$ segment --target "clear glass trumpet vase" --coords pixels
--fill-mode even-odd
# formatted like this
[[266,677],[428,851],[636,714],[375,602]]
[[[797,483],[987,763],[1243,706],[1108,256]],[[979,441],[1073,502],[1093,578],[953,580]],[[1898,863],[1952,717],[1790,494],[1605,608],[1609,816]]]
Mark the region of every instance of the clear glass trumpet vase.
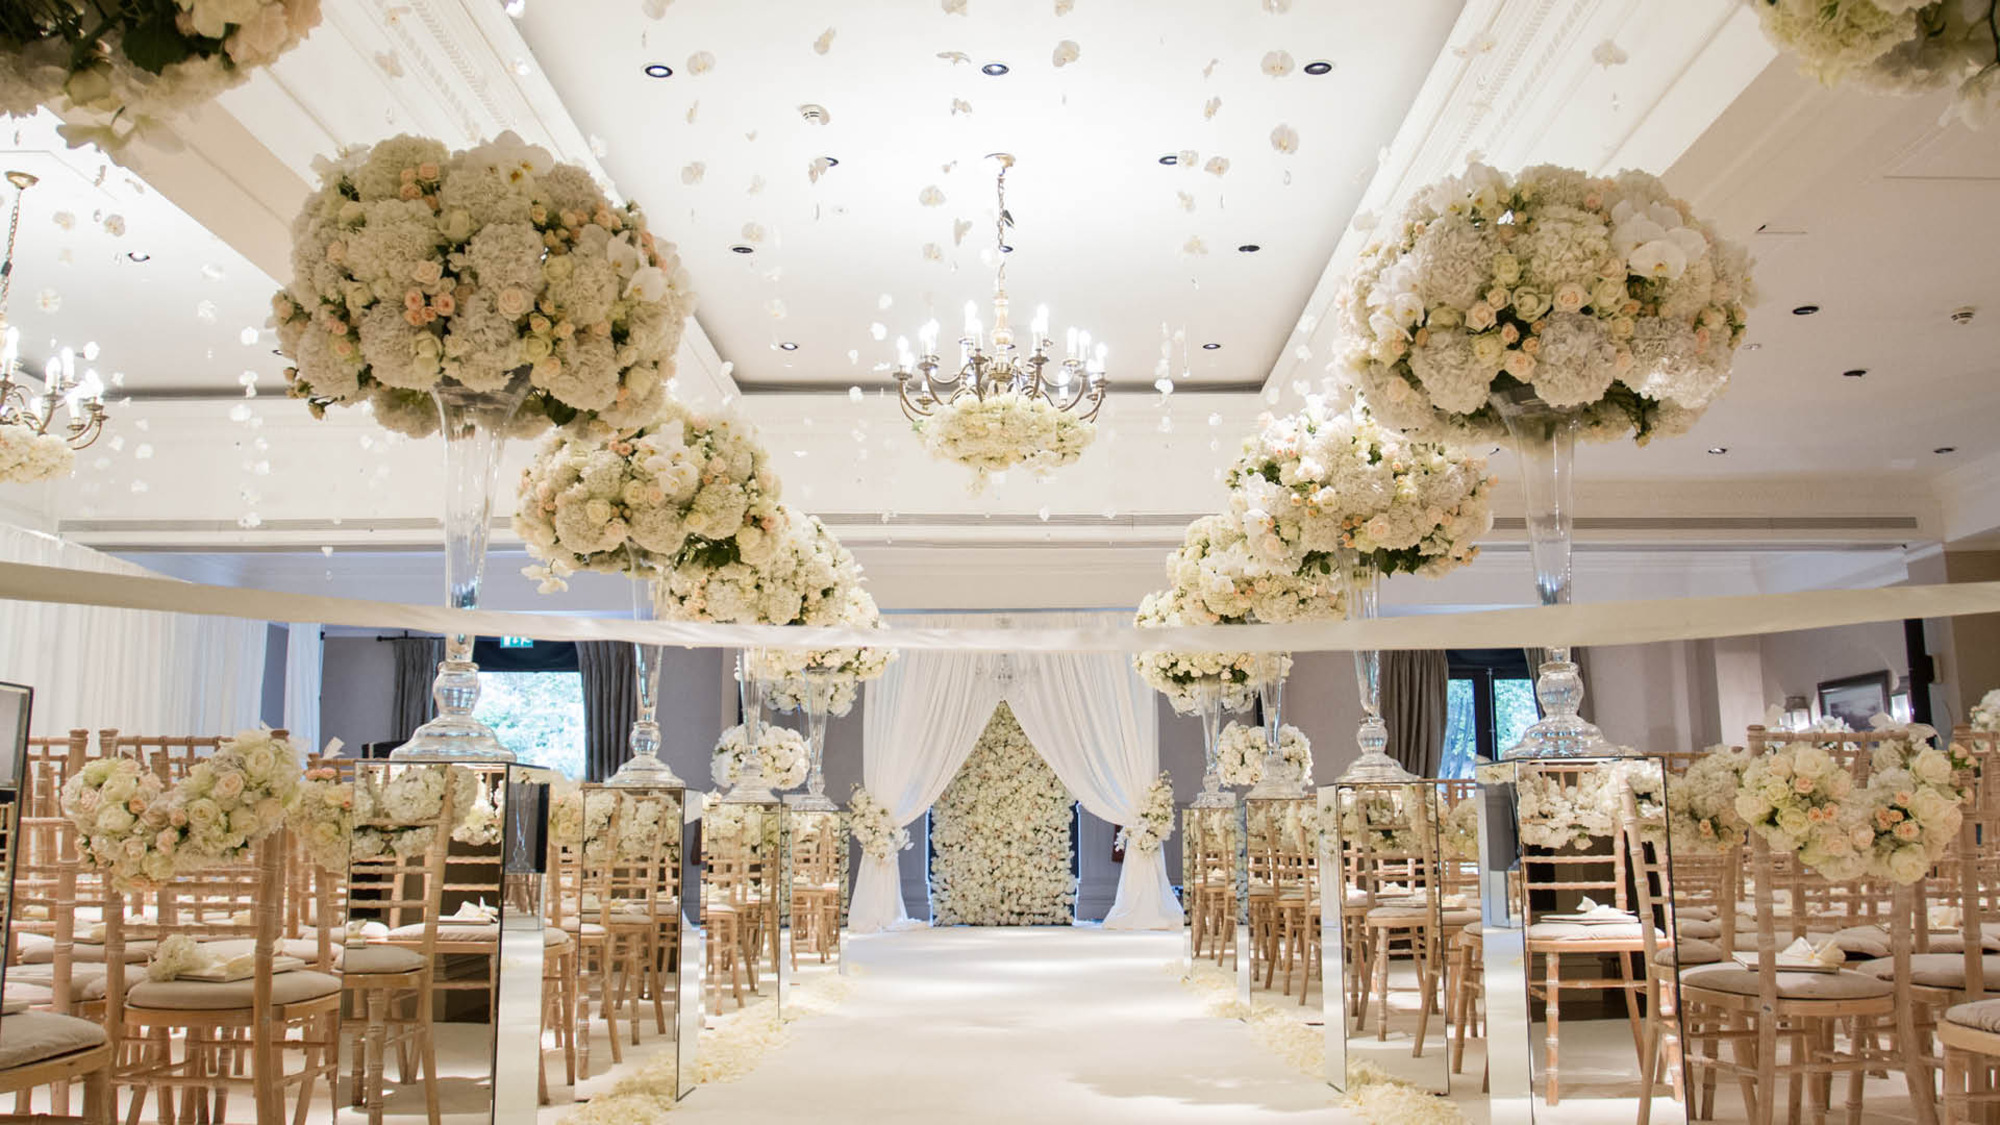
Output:
[[[635,643],[634,651],[637,697],[637,713],[629,735],[630,755],[606,783],[610,785],[654,787],[679,787],[685,784],[659,756],[662,741],[657,716],[658,691],[661,673],[662,648],[658,644]],[[635,550],[628,572],[630,581],[634,620],[651,621],[656,619],[654,595],[655,566],[639,559]]]
[[738,670],[739,692],[746,749],[730,790],[720,798],[723,802],[733,804],[777,804],[779,799],[772,793],[765,776],[765,764],[760,745],[762,736],[764,703],[763,683],[755,675],[751,653],[745,650],[739,653]]
[[1265,730],[1266,746],[1259,780],[1246,795],[1249,799],[1294,799],[1306,796],[1306,786],[1296,767],[1284,757],[1281,747],[1282,719],[1282,705],[1285,676],[1273,675],[1257,685]]
[[[1507,426],[1521,467],[1526,503],[1526,526],[1541,605],[1568,605],[1571,600],[1573,501],[1573,457],[1578,420],[1574,412],[1547,405],[1526,386],[1492,395],[1491,402]],[[1518,743],[1501,751],[1501,758],[1600,757],[1624,752],[1605,740],[1601,730],[1578,715],[1585,691],[1578,667],[1571,659],[1571,650],[1567,645],[1548,648],[1538,671],[1535,692],[1543,718],[1526,729]]]
[[[451,608],[476,609],[485,568],[493,496],[500,457],[506,442],[507,428],[529,391],[528,369],[522,367],[502,390],[477,392],[452,383],[441,385],[431,392],[440,414],[445,466],[444,529],[447,606]],[[517,757],[500,742],[492,729],[472,716],[481,693],[471,634],[448,635],[445,658],[439,667],[431,690],[437,713],[390,755],[397,760],[515,761]]]
[[1192,808],[1230,808],[1237,804],[1236,794],[1221,787],[1218,753],[1220,733],[1222,727],[1223,693],[1221,683],[1217,681],[1197,684],[1193,690],[1197,715],[1202,724],[1205,764],[1202,790],[1191,803]]
[[[1356,732],[1360,755],[1338,778],[1341,783],[1401,782],[1415,779],[1413,775],[1385,752],[1389,734],[1381,714],[1380,687],[1381,653],[1377,650],[1357,650],[1354,654],[1357,684],[1364,717]],[[1341,560],[1345,585],[1349,619],[1371,619],[1377,616],[1379,608],[1379,570],[1373,563],[1354,552]]]
[[824,792],[823,758],[828,716],[828,702],[832,687],[825,676],[808,671],[804,677],[807,685],[803,705],[806,718],[806,732],[810,761],[805,793],[787,795],[786,803],[796,809],[803,811],[828,812],[837,811],[838,807]]

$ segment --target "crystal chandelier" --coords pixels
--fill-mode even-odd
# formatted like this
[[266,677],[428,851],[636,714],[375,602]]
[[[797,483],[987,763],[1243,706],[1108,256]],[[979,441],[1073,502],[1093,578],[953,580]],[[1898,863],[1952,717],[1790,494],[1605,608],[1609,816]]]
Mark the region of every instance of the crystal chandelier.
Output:
[[1093,347],[1088,333],[1069,328],[1061,360],[1051,356],[1047,306],[1038,307],[1026,340],[1018,343],[1011,322],[1005,282],[1006,257],[1012,250],[1005,237],[1014,222],[1005,204],[1005,176],[1015,161],[1011,154],[995,153],[988,157],[997,161],[996,276],[990,338],[985,335],[977,303],[968,301],[957,369],[945,370],[936,351],[939,326],[935,319],[924,325],[918,334],[922,355],[913,355],[907,336],[897,339],[898,359],[894,373],[904,414],[916,423],[968,395],[982,400],[1005,392],[1046,402],[1060,411],[1073,411],[1082,422],[1094,419],[1106,394],[1104,363],[1108,349],[1101,342]]
[[[0,265],[0,329],[5,329],[0,344],[0,426],[24,426],[36,434],[57,437],[76,450],[90,446],[101,433],[105,419],[102,382],[94,370],[86,369],[80,378],[77,372],[77,352],[66,347],[46,362],[41,394],[36,395],[16,378],[19,373],[19,330],[6,322],[15,264],[14,254],[24,193],[38,182],[36,175],[23,171],[7,171],[4,176],[16,190],[7,239],[5,260]],[[96,344],[86,345],[83,356],[86,363],[96,358]],[[66,426],[56,425],[57,407],[65,408]]]

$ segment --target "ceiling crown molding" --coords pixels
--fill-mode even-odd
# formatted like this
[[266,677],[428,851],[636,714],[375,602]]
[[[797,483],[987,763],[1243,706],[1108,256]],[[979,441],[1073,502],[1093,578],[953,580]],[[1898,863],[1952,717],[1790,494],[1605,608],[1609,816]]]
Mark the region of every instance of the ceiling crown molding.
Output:
[[[1385,148],[1356,215],[1389,223],[1412,193],[1477,159],[1508,171],[1547,161],[1607,172],[1636,157],[1655,173],[1663,171],[1768,63],[1775,53],[1764,43],[1753,14],[1736,0],[1684,0],[1667,6],[1636,0],[1470,0],[1390,145]],[[1307,347],[1284,349],[1265,381],[1267,396],[1295,378],[1311,381],[1340,354],[1337,298],[1349,269],[1372,236],[1372,224],[1348,224],[1303,311],[1294,339]],[[1621,63],[1605,66],[1594,55],[1606,43],[1627,55]]]

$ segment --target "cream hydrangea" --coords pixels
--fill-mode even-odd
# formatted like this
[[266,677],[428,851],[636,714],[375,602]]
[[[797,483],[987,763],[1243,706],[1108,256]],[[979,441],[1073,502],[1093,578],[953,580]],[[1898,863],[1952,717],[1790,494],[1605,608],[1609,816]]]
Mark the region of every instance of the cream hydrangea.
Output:
[[1136,823],[1120,827],[1117,839],[1118,845],[1133,854],[1148,855],[1159,851],[1174,831],[1175,807],[1171,776],[1163,770],[1154,783],[1150,786],[1138,812]]
[[932,916],[936,925],[1062,925],[1072,922],[1076,883],[1070,869],[1074,800],[1030,743],[1008,706],[1000,704],[963,765],[932,810]]
[[1434,576],[1471,561],[1477,554],[1476,539],[1490,530],[1492,480],[1483,459],[1431,442],[1411,440],[1378,424],[1363,406],[1337,412],[1321,396],[1309,396],[1303,410],[1280,419],[1266,415],[1228,475],[1231,509],[1243,527],[1251,553],[1262,563],[1280,568],[1318,570],[1332,564],[1337,551],[1355,551],[1381,574],[1414,573]]
[[1314,563],[1299,567],[1267,561],[1254,551],[1241,521],[1232,515],[1211,515],[1191,521],[1180,548],[1167,557],[1168,587],[1176,593],[1175,607],[1183,622],[1190,625],[1257,623],[1271,624],[1342,617],[1344,605],[1343,586],[1330,563]]
[[67,474],[74,468],[75,452],[61,436],[39,433],[26,425],[0,424],[0,483],[37,483]]
[[1522,386],[1581,420],[1585,438],[1608,441],[1636,431],[1638,440],[1684,431],[1725,386],[1750,301],[1749,258],[1742,247],[1721,239],[1653,176],[1630,171],[1606,178],[1552,166],[1530,167],[1514,177],[1477,163],[1421,192],[1363,253],[1339,302],[1350,347],[1342,365],[1387,425],[1432,440],[1492,444],[1510,437],[1489,396]]
[[663,617],[680,620],[787,625],[831,626],[840,623],[840,615],[852,611],[851,592],[861,581],[860,570],[852,556],[818,519],[781,506],[777,523],[780,532],[770,553],[757,561],[743,555],[740,541],[704,541],[701,546],[684,551],[680,561],[654,584],[655,605]]
[[287,373],[292,395],[308,399],[317,415],[329,405],[373,404],[377,423],[420,438],[438,428],[437,412],[422,410],[432,389],[454,385],[480,392],[499,391],[526,370],[530,390],[510,429],[525,436],[556,424],[573,436],[598,438],[637,427],[659,416],[692,297],[673,245],[655,241],[636,205],[614,206],[581,167],[556,163],[549,153],[507,132],[489,143],[455,153],[436,141],[404,135],[320,163],[321,183],[293,224],[293,281],[273,298],[274,322],[284,350],[298,365]]
[[892,859],[896,853],[911,847],[912,841],[907,830],[894,822],[888,809],[863,787],[856,785],[848,806],[850,834],[865,855],[880,860]]
[[[1230,786],[1253,786],[1263,779],[1264,760],[1268,747],[1268,737],[1264,727],[1231,722],[1221,730],[1217,745],[1217,769],[1223,784]],[[1297,771],[1297,776],[1310,780],[1312,767],[1311,743],[1308,737],[1298,727],[1282,723],[1279,735],[1279,748],[1282,759]]]
[[974,491],[982,489],[989,475],[1023,465],[1041,475],[1075,462],[1094,440],[1096,426],[1043,400],[1010,392],[983,396],[966,394],[956,398],[916,425],[931,456],[957,462],[975,470]]
[[1971,710],[1968,716],[1969,725],[1976,730],[1989,731],[2000,731],[2000,687],[1987,692]]
[[0,114],[24,118],[43,105],[64,117],[63,134],[72,147],[93,143],[115,158],[132,139],[153,139],[168,149],[180,147],[167,128],[192,109],[249,80],[250,74],[296,46],[321,21],[321,0],[176,0],[168,5],[94,5],[89,19],[75,5],[10,5],[0,57]]
[[[840,647],[816,649],[757,649],[750,652],[750,673],[764,684],[764,702],[784,713],[803,709],[814,696],[824,713],[837,716],[847,715],[857,697],[860,684],[881,677],[896,655],[893,650],[871,647]],[[871,595],[857,584],[846,588],[836,623],[853,628],[871,629],[880,627],[880,614]]]
[[288,824],[315,865],[330,872],[345,873],[350,863],[353,832],[353,784],[340,780],[340,772],[333,767],[321,766],[306,770],[298,787],[298,798]]
[[1736,809],[1736,799],[1751,758],[1725,745],[1715,745],[1694,760],[1684,774],[1670,781],[1667,799],[1667,819],[1672,850],[1680,854],[1729,852],[1742,846],[1746,826]]
[[[758,752],[761,766],[763,787],[780,790],[793,789],[804,782],[810,765],[810,757],[805,739],[798,732],[767,722],[759,724]],[[711,775],[721,792],[737,783],[749,751],[749,745],[743,724],[737,724],[723,731],[712,752]]]
[[1520,841],[1527,845],[1557,850],[1567,847],[1586,849],[1596,840],[1613,835],[1620,822],[1619,797],[1620,772],[1609,767],[1574,771],[1566,769],[1545,769],[1529,764],[1497,766],[1502,777],[1511,777],[1515,784],[1517,827]]
[[541,581],[543,592],[562,589],[568,576],[578,571],[628,572],[636,565],[669,570],[689,560],[699,567],[718,557],[755,566],[766,566],[781,549],[789,515],[780,503],[781,485],[753,429],[735,418],[703,416],[670,399],[657,418],[632,434],[603,441],[553,436],[522,473],[512,525],[537,563],[522,572]]
[[1975,127],[1987,120],[2000,97],[1993,75],[2000,70],[2000,39],[1993,30],[1994,6],[1989,0],[1762,0],[1756,6],[1765,33],[1777,47],[1796,54],[1801,72],[1832,87],[1850,81],[1871,90],[1900,95],[1914,95],[1945,88],[1955,88],[1954,111]]
[[[1199,710],[1203,687],[1213,686],[1221,706],[1230,711],[1244,711],[1255,697],[1258,686],[1273,679],[1280,679],[1289,673],[1292,658],[1287,654],[1205,652],[1161,650],[1134,655],[1132,665],[1146,683],[1167,698],[1177,713],[1188,714]],[[1198,624],[1193,615],[1183,615],[1176,591],[1150,593],[1142,601],[1134,621],[1138,628],[1176,628]]]
[[448,786],[451,794],[454,832],[475,807],[481,785],[476,773],[461,765],[412,763],[381,767],[370,764],[358,764],[353,790],[353,859],[362,860],[387,855],[410,856],[425,852],[435,841],[435,826],[442,814]]

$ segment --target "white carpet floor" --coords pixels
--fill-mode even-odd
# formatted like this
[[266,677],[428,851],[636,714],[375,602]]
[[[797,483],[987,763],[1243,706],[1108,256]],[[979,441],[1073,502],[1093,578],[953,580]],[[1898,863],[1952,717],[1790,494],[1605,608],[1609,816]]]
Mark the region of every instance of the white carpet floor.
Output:
[[685,1122],[792,1123],[808,1107],[815,1122],[839,1123],[1075,1121],[1105,1123],[1326,1122],[1333,1092],[1260,1050],[1240,1023],[1204,1017],[1202,1001],[1162,968],[1179,954],[1179,934],[1106,932],[1092,928],[956,929],[912,931],[851,939],[848,948],[860,977],[852,994],[833,1012],[792,1025],[790,1040],[739,1081],[703,1087],[684,1101],[673,1116]]

